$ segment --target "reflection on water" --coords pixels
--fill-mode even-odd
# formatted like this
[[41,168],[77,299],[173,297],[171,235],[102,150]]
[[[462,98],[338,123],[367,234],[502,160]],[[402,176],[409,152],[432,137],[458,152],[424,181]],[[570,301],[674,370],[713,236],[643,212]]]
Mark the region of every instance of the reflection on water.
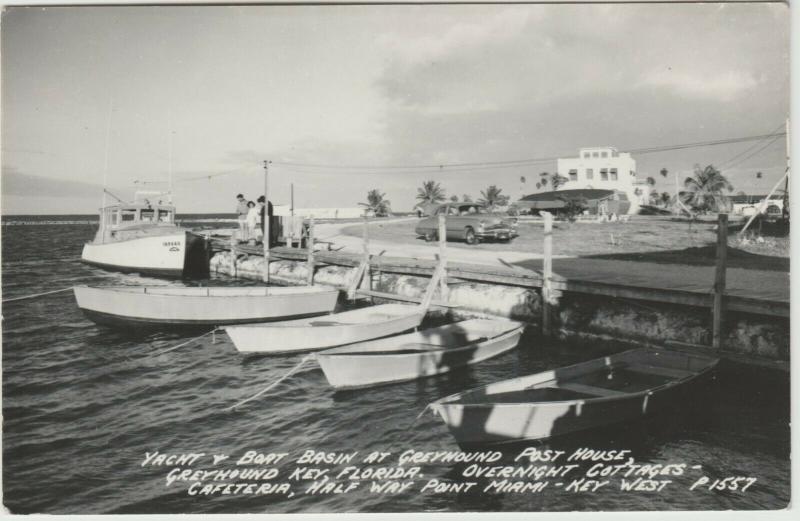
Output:
[[[609,353],[524,335],[519,348],[471,367],[436,377],[363,390],[333,392],[318,369],[305,369],[239,411],[224,412],[225,408],[271,383],[295,366],[303,356],[241,358],[223,334],[160,356],[152,355],[189,338],[179,333],[153,332],[137,335],[96,326],[81,315],[70,292],[3,306],[3,468],[4,504],[14,512],[83,513],[413,511],[524,511],[782,508],[789,499],[789,384],[786,375],[722,363],[714,380],[671,414],[558,439],[537,446],[568,451],[579,447],[631,449],[638,462],[702,464],[707,476],[750,475],[760,479],[747,493],[688,492],[683,484],[660,494],[603,489],[591,494],[569,494],[551,487],[537,494],[483,493],[479,485],[462,494],[436,495],[416,492],[382,496],[365,493],[307,497],[257,496],[189,497],[179,485],[164,487],[164,469],[140,467],[145,451],[200,452],[240,455],[249,450],[290,453],[294,459],[306,449],[348,451],[459,450],[440,420],[428,414],[416,417],[429,402],[467,388],[566,365]],[[3,230],[3,291],[7,298],[79,284],[179,284],[163,280],[108,273],[79,263],[81,243],[94,235],[91,225],[9,227]],[[423,480],[460,481],[465,465],[426,464]],[[511,461],[521,448],[506,446],[504,461]],[[230,284],[230,280],[212,279],[209,284]],[[278,465],[284,473],[295,465]]]

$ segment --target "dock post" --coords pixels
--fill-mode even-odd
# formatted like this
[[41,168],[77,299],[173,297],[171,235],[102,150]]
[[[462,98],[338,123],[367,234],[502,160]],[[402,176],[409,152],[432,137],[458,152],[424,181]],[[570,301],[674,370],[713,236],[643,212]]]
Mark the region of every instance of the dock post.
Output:
[[549,336],[552,334],[551,313],[550,305],[552,290],[552,230],[553,216],[548,212],[543,212],[544,220],[543,253],[542,287],[541,292],[542,314],[542,332],[544,336]]
[[714,288],[712,342],[713,349],[722,349],[722,341],[724,317],[724,298],[726,283],[727,241],[728,231],[728,216],[725,212],[718,215],[716,258],[715,277]]
[[307,261],[308,272],[307,279],[307,285],[313,285],[313,281],[315,268],[314,245],[314,218],[312,214],[309,220],[308,236],[307,243],[308,254]]
[[370,266],[369,239],[369,224],[367,216],[365,212],[363,223],[363,254],[364,272],[362,280],[362,287],[368,290],[372,290],[372,276]]
[[264,261],[263,266],[263,282],[269,284],[269,259],[270,251],[269,251],[271,235],[271,225],[269,213],[268,182],[268,166],[270,162],[269,160],[264,160],[264,211],[262,245],[263,243],[263,257]]
[[447,274],[446,270],[447,260],[447,254],[446,243],[447,239],[446,224],[446,218],[444,215],[440,214],[438,218],[438,232],[437,234],[439,242],[439,260],[443,267],[443,272],[440,281],[440,290],[441,300],[446,303],[449,299],[449,292],[447,284]]
[[231,276],[236,278],[236,261],[237,257],[236,250],[236,230],[233,230],[231,236],[230,242],[231,258]]

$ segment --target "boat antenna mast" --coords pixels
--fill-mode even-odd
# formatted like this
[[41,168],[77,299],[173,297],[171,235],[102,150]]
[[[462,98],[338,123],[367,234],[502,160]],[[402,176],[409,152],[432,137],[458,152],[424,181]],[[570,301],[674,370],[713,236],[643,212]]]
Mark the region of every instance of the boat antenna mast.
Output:
[[168,144],[169,142],[169,159],[168,168],[169,184],[168,191],[169,189],[168,198],[169,204],[172,205],[173,203],[173,174],[172,170],[173,154],[173,133],[171,122],[172,124],[172,114],[170,110],[168,117],[169,137]]

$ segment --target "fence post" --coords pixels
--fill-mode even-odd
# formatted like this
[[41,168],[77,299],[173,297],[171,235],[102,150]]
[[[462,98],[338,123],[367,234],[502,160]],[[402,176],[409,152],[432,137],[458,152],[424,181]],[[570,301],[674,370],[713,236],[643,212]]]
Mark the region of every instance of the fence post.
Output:
[[550,305],[552,296],[552,230],[553,216],[548,212],[543,212],[544,220],[543,251],[543,260],[542,283],[541,297],[542,305],[542,332],[544,336],[549,336],[552,334],[551,313]]
[[444,266],[442,275],[440,279],[440,289],[441,299],[443,302],[447,302],[449,298],[449,292],[447,284],[447,276],[446,272],[447,258],[446,240],[447,242],[446,217],[442,214],[440,214],[438,220],[438,228],[439,250],[440,263]]
[[307,241],[307,266],[308,270],[307,281],[307,285],[313,285],[314,274],[315,270],[314,243],[314,218],[312,214],[309,220],[308,236]]
[[715,275],[713,310],[712,345],[714,349],[722,349],[722,340],[724,317],[724,297],[726,282],[727,245],[728,227],[728,215],[725,213],[720,213],[718,216]]

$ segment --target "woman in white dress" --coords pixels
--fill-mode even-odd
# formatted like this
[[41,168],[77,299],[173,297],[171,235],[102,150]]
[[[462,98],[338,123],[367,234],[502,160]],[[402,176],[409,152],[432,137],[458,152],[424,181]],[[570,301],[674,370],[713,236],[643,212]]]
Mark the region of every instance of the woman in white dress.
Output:
[[258,209],[253,201],[248,201],[248,208],[249,208],[246,220],[247,228],[248,241],[252,241],[253,244],[259,237],[261,232],[259,223],[260,217]]

